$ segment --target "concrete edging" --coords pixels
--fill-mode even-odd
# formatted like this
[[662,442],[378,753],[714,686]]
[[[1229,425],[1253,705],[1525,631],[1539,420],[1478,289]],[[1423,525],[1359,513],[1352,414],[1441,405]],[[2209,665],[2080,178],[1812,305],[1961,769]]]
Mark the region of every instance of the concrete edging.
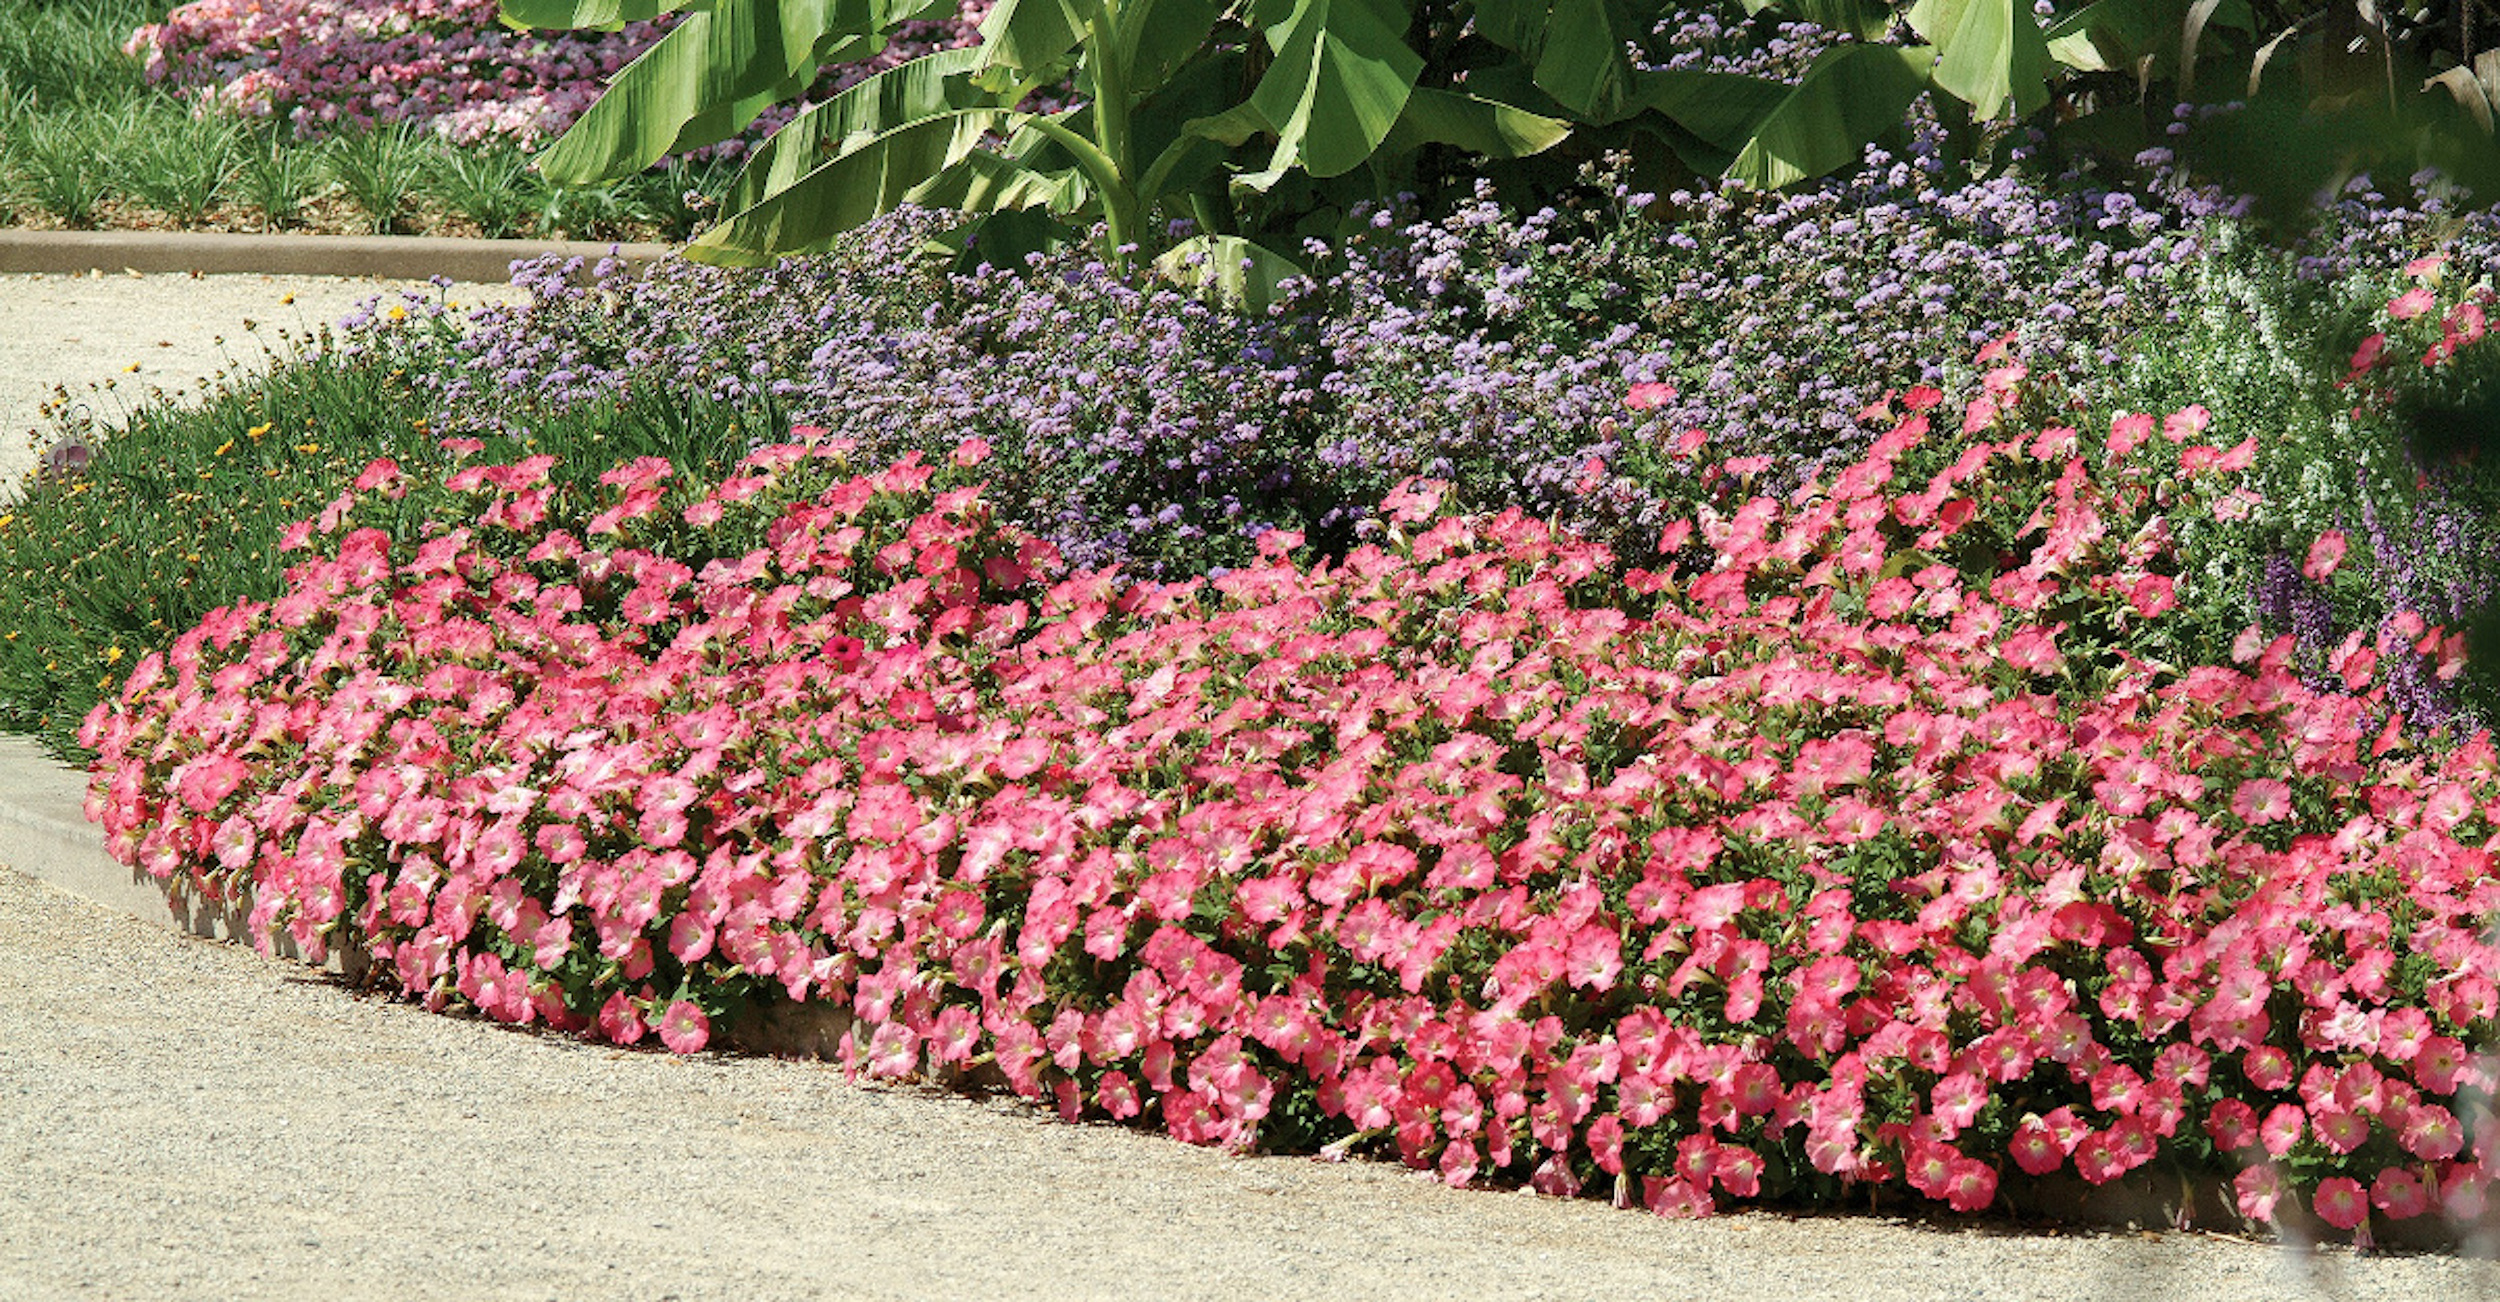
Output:
[[423,280],[440,275],[455,281],[493,283],[509,281],[512,262],[551,254],[588,260],[614,257],[633,267],[669,257],[671,248],[662,244],[438,238],[410,236],[347,236],[126,231],[35,231],[0,229],[0,273],[84,274],[92,271],[162,273],[303,275]]
[[249,940],[242,913],[195,903],[187,910],[175,905],[160,885],[107,854],[100,831],[85,816],[86,773],[50,758],[29,736],[0,734],[0,865],[111,909],[195,935],[237,941]]

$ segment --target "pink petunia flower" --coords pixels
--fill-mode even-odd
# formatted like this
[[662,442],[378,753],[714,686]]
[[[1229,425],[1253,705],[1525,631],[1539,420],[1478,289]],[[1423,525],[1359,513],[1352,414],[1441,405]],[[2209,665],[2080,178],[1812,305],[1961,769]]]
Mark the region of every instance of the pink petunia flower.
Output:
[[2312,544],[2302,565],[2302,574],[2313,582],[2325,582],[2339,567],[2348,550],[2347,539],[2341,530],[2329,529],[2321,534]]
[[1626,405],[1634,410],[1649,410],[1664,406],[1676,399],[1677,391],[1670,383],[1652,381],[1633,384],[1626,395]]
[[2339,1229],[2351,1230],[2362,1224],[2369,1216],[2371,1202],[2360,1184],[2349,1177],[2331,1177],[2321,1182],[2313,1198],[2313,1209],[2322,1221]]
[[658,1030],[662,1041],[671,1053],[690,1054],[700,1051],[708,1042],[710,1031],[709,1018],[696,1006],[687,1000],[678,1000],[670,1004],[663,1015]]

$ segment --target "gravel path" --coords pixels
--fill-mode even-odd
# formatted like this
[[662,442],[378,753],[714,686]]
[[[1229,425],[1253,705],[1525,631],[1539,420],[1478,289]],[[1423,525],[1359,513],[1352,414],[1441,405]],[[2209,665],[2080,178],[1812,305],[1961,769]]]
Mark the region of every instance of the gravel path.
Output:
[[[425,283],[322,277],[144,275],[83,276],[0,274],[0,485],[14,485],[57,431],[39,410],[59,387],[71,395],[72,413],[114,428],[154,389],[194,398],[219,376],[262,370],[272,354],[292,353],[287,334],[301,341],[351,313],[365,300],[402,289],[435,294]],[[449,292],[452,302],[519,301],[527,296],[507,286],[457,285]]]
[[826,1064],[610,1050],[356,996],[302,968],[137,921],[0,869],[0,1299],[393,1297],[398,1299],[1157,1298],[1594,1298],[1797,1299],[2488,1298],[2500,1293],[2490,1262],[2300,1253],[2201,1236],[1943,1230],[1867,1217],[1743,1215],[1676,1223],[1591,1202],[1445,1189],[1387,1164],[1225,1156],[1123,1128],[1060,1125],[1019,1104],[848,1082]]
[[[821,1063],[612,1051],[356,996],[304,969],[137,921],[0,867],[0,1300],[314,1297],[719,1299],[832,1298],[1623,1298],[1794,1299],[2482,1298],[2500,1295],[2490,1262],[2287,1251],[2212,1237],[1933,1228],[1866,1217],[1733,1216],[1685,1224],[1583,1202],[1444,1189],[1386,1164],[1231,1158],[1126,1129],[1056,1125],[1019,1104],[849,1083]],[[385,288],[378,282],[0,276],[0,432],[14,432],[53,383],[113,380],[135,359],[143,381],[212,373],[238,352],[245,316],[303,331]],[[0,480],[27,463],[0,447]]]

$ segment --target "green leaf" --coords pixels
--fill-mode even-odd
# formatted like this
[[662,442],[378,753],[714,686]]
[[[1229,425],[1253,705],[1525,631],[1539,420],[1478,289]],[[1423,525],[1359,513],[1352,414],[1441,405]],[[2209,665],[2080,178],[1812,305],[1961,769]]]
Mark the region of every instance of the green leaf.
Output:
[[2010,98],[2019,116],[2027,116],[2047,104],[2049,52],[2028,0],[1918,0],[1907,16],[1912,27],[1934,44],[1941,57],[1932,73],[1932,84],[1969,104],[1977,119],[1994,119]]
[[1725,175],[1756,186],[1776,188],[1821,175],[1858,162],[1866,144],[1900,125],[1908,107],[1926,85],[1925,71],[1934,61],[1934,50],[1924,46],[1897,48],[1865,44],[1838,47],[1818,56],[1797,85],[1783,88],[1768,110],[1752,127]]
[[1650,24],[1635,16],[1624,0],[1554,0],[1542,44],[1535,58],[1534,82],[1567,108],[1591,123],[1603,124],[1621,120],[1637,111],[1637,75],[1627,51],[1630,43],[1647,35]]
[[776,256],[822,248],[839,235],[901,205],[912,191],[979,149],[990,132],[1031,116],[992,106],[936,113],[869,138],[805,174],[788,187],[732,215],[685,250],[690,259],[724,265],[768,265]]
[[875,36],[829,36],[814,58],[785,81],[756,94],[724,104],[708,107],[685,122],[665,152],[675,154],[715,144],[736,136],[773,105],[803,94],[817,77],[817,65],[868,57],[880,51],[885,39]]
[[1248,101],[1279,140],[1265,177],[1269,183],[1297,164],[1319,178],[1344,174],[1369,158],[1397,121],[1423,67],[1423,60],[1405,45],[1406,12],[1398,0],[1298,0],[1290,17],[1265,32],[1276,57]]
[[1760,127],[1797,88],[1780,81],[1731,73],[1688,71],[1660,71],[1649,74],[1644,85],[1644,102],[1685,130],[1731,154],[1744,149]]
[[1199,291],[1245,307],[1252,312],[1263,312],[1281,297],[1280,286],[1287,280],[1307,274],[1301,267],[1283,256],[1240,237],[1227,235],[1198,235],[1180,243],[1153,264],[1162,275]]
[[1043,171],[1022,159],[985,150],[970,153],[907,191],[903,201],[922,208],[948,209],[975,214],[1020,211],[1039,207],[1058,214],[1072,214],[1089,202],[1093,193],[1082,172],[1074,167]]
[[1554,0],[1477,0],[1474,12],[1476,34],[1496,45],[1520,53],[1532,64],[1542,50]]
[[1000,0],[981,23],[981,68],[1002,67],[1029,74],[1041,71],[1077,48],[1086,25],[1068,0]]
[[1561,142],[1571,133],[1571,123],[1473,96],[1420,87],[1411,93],[1403,113],[1384,144],[1384,152],[1403,153],[1425,143],[1447,144],[1493,160],[1532,156]]
[[942,110],[975,107],[987,102],[987,94],[971,86],[967,78],[978,64],[978,49],[959,49],[928,54],[862,80],[830,99],[804,111],[756,148],[722,202],[729,212],[746,208],[789,186],[856,138],[867,138]]
[[1029,253],[1053,251],[1076,241],[1078,233],[1042,212],[1027,210],[1004,210],[972,221],[933,240],[936,249],[955,253],[952,268],[956,273],[969,273],[984,263],[1004,268],[1022,268]]
[[723,139],[723,126],[748,104],[814,72],[818,60],[839,51],[867,52],[851,38],[874,37],[893,22],[925,8],[928,0],[718,0],[714,7],[690,13],[678,27],[620,72],[600,99],[537,161],[544,175],[558,184],[593,184],[634,174],[675,150]]
[[[2067,67],[2086,72],[2114,72],[2135,76],[2146,55],[2154,57],[2153,75],[2157,77],[2173,72],[2190,0],[2099,0],[2060,18],[2043,34],[2050,56]],[[2206,25],[2249,31],[2255,19],[2247,0],[2225,0],[2206,21]]]
[[1119,11],[1120,55],[1128,75],[1121,79],[1131,97],[1142,97],[1166,85],[1176,72],[1202,52],[1217,21],[1231,6],[1231,0],[1129,0]]
[[568,29],[615,26],[630,22],[643,21],[681,9],[708,5],[711,0],[502,0],[499,13],[506,20],[532,29]]

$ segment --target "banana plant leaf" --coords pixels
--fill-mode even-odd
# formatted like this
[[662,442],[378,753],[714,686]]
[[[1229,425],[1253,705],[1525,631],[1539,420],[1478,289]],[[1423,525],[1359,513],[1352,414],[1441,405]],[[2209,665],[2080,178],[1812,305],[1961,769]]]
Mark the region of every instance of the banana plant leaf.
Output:
[[1157,272],[1196,291],[1261,313],[1282,297],[1281,288],[1285,281],[1307,274],[1297,263],[1249,240],[1233,235],[1198,235],[1184,241],[1156,260]]
[[1859,161],[1865,145],[1899,126],[1908,107],[1927,84],[1926,71],[1936,60],[1933,47],[1854,44],[1829,49],[1815,59],[1797,84],[1708,73],[1659,73],[1647,81],[1646,98],[1656,110],[1700,138],[1735,152],[1726,176],[1763,188],[1777,188],[1822,175]]
[[1994,119],[2010,99],[2018,116],[2027,116],[2047,105],[2049,58],[2045,37],[2033,16],[2029,0],[1918,0],[1907,15],[1910,25],[1936,47],[1939,57],[1931,77],[1934,85],[1970,105],[1975,119]]
[[994,106],[942,111],[870,137],[806,173],[793,184],[732,215],[687,247],[686,255],[693,260],[724,265],[769,265],[777,256],[821,249],[837,236],[901,205],[916,188],[982,148],[991,133],[1033,116]]
[[[2163,79],[2175,75],[2183,30],[2193,0],[2097,0],[2060,18],[2043,33],[2051,59],[2077,71],[2121,73]],[[2253,31],[2254,17],[2247,0],[2223,0],[2206,19],[2205,26]]]
[[1125,72],[1121,80],[1131,98],[1142,98],[1170,84],[1174,75],[1202,52],[1216,24],[1231,6],[1231,0],[1127,0],[1121,11],[1116,53]]
[[1254,188],[1264,188],[1297,164],[1317,178],[1348,173],[1371,156],[1395,124],[1423,68],[1423,60],[1405,44],[1406,12],[1399,0],[1298,0],[1289,17],[1265,31],[1275,58],[1246,104],[1279,140],[1269,166],[1259,179],[1247,178]]
[[1039,208],[1060,215],[1073,214],[1091,201],[1094,192],[1081,170],[1071,166],[1049,170],[1007,153],[984,150],[972,152],[909,190],[903,201],[922,208],[953,210],[976,215],[1024,211]]
[[811,76],[824,58],[861,55],[883,47],[880,33],[893,24],[936,9],[949,0],[717,0],[711,7],[691,12],[679,26],[621,71],[606,91],[538,161],[542,173],[558,184],[593,184],[633,174],[678,150],[727,138],[722,128],[759,99]]
[[1491,159],[1516,159],[1540,153],[1570,136],[1572,123],[1470,95],[1419,87],[1412,92],[1401,115],[1383,145],[1384,153],[1402,153],[1427,143],[1448,145]]
[[1639,76],[1628,55],[1629,44],[1646,36],[1655,19],[1635,14],[1625,0],[1554,0],[1546,31],[1534,64],[1534,82],[1586,123],[1605,124],[1621,120],[1639,111]]
[[980,24],[982,68],[1003,68],[1029,74],[1049,68],[1078,47],[1086,26],[1075,7],[1066,0],[1000,0]]
[[553,29],[608,28],[631,22],[642,21],[682,9],[707,7],[713,0],[502,0],[498,11],[506,21],[528,28]]
[[756,148],[722,202],[731,213],[751,206],[788,187],[855,139],[873,136],[939,111],[982,106],[989,96],[971,85],[968,77],[980,61],[978,49],[958,49],[929,54],[864,79],[830,99],[805,110]]

